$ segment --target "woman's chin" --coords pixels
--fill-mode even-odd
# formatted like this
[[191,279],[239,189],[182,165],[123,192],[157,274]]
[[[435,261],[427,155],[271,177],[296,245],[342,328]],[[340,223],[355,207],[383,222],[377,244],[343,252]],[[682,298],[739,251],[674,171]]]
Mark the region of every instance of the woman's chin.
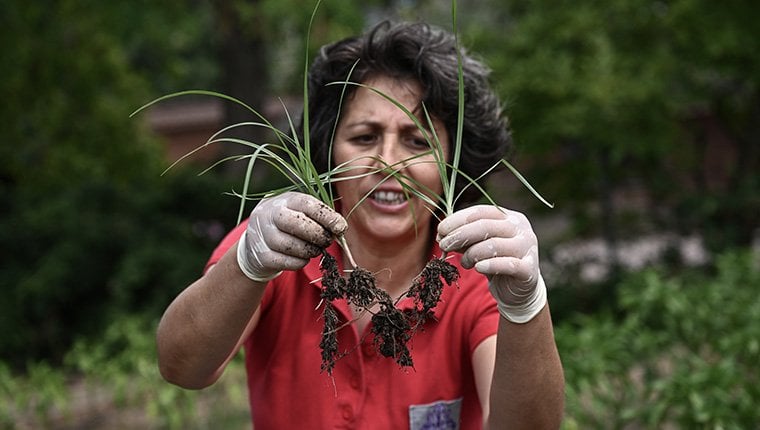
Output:
[[359,235],[358,239],[362,241],[372,241],[380,243],[384,243],[399,242],[408,245],[411,239],[427,237],[423,232],[423,228],[421,224],[416,224],[409,219],[402,220],[396,219],[388,219],[382,216],[377,216],[360,226],[354,225],[349,228]]

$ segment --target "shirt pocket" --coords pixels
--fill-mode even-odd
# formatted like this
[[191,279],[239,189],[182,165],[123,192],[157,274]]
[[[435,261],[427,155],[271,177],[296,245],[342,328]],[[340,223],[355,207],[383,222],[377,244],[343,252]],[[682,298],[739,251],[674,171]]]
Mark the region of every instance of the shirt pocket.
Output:
[[462,398],[451,400],[443,400],[421,405],[413,405],[409,406],[409,412],[410,430],[458,430],[459,426],[462,403]]

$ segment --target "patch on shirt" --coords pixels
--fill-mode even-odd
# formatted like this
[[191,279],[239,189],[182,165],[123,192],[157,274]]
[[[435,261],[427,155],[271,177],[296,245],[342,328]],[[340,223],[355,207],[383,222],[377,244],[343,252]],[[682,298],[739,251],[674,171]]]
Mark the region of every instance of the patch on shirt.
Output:
[[458,430],[461,410],[462,398],[453,400],[433,402],[433,403],[422,405],[411,405],[409,408],[410,430]]

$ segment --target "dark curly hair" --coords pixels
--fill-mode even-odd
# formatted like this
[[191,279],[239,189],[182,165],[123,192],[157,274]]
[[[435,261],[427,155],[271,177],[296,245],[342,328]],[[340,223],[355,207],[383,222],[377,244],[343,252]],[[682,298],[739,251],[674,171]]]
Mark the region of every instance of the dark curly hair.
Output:
[[[332,82],[344,81],[350,76],[352,82],[363,83],[379,75],[400,79],[411,79],[420,83],[423,88],[422,100],[431,115],[444,123],[451,141],[456,137],[458,102],[458,70],[456,41],[452,34],[424,23],[391,23],[385,20],[361,36],[348,38],[322,47],[319,54],[309,69],[308,82],[310,141],[313,162],[320,172],[328,171],[328,150],[344,89],[344,85],[327,85]],[[459,169],[471,177],[478,177],[508,153],[512,146],[511,136],[498,98],[488,82],[490,70],[481,62],[469,55],[460,47],[462,55],[465,101],[461,155]],[[462,207],[477,201],[481,196],[474,187],[469,187],[459,200],[457,206]],[[347,86],[343,97],[350,97],[356,86]],[[468,181],[460,180],[457,185],[459,191]]]

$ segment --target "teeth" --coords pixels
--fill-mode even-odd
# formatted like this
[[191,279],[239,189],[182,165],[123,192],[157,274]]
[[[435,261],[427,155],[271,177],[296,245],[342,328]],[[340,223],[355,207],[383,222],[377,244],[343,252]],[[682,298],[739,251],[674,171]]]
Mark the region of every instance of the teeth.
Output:
[[377,201],[381,203],[390,204],[398,204],[403,203],[406,199],[403,193],[388,191],[377,191],[372,194],[372,198]]

